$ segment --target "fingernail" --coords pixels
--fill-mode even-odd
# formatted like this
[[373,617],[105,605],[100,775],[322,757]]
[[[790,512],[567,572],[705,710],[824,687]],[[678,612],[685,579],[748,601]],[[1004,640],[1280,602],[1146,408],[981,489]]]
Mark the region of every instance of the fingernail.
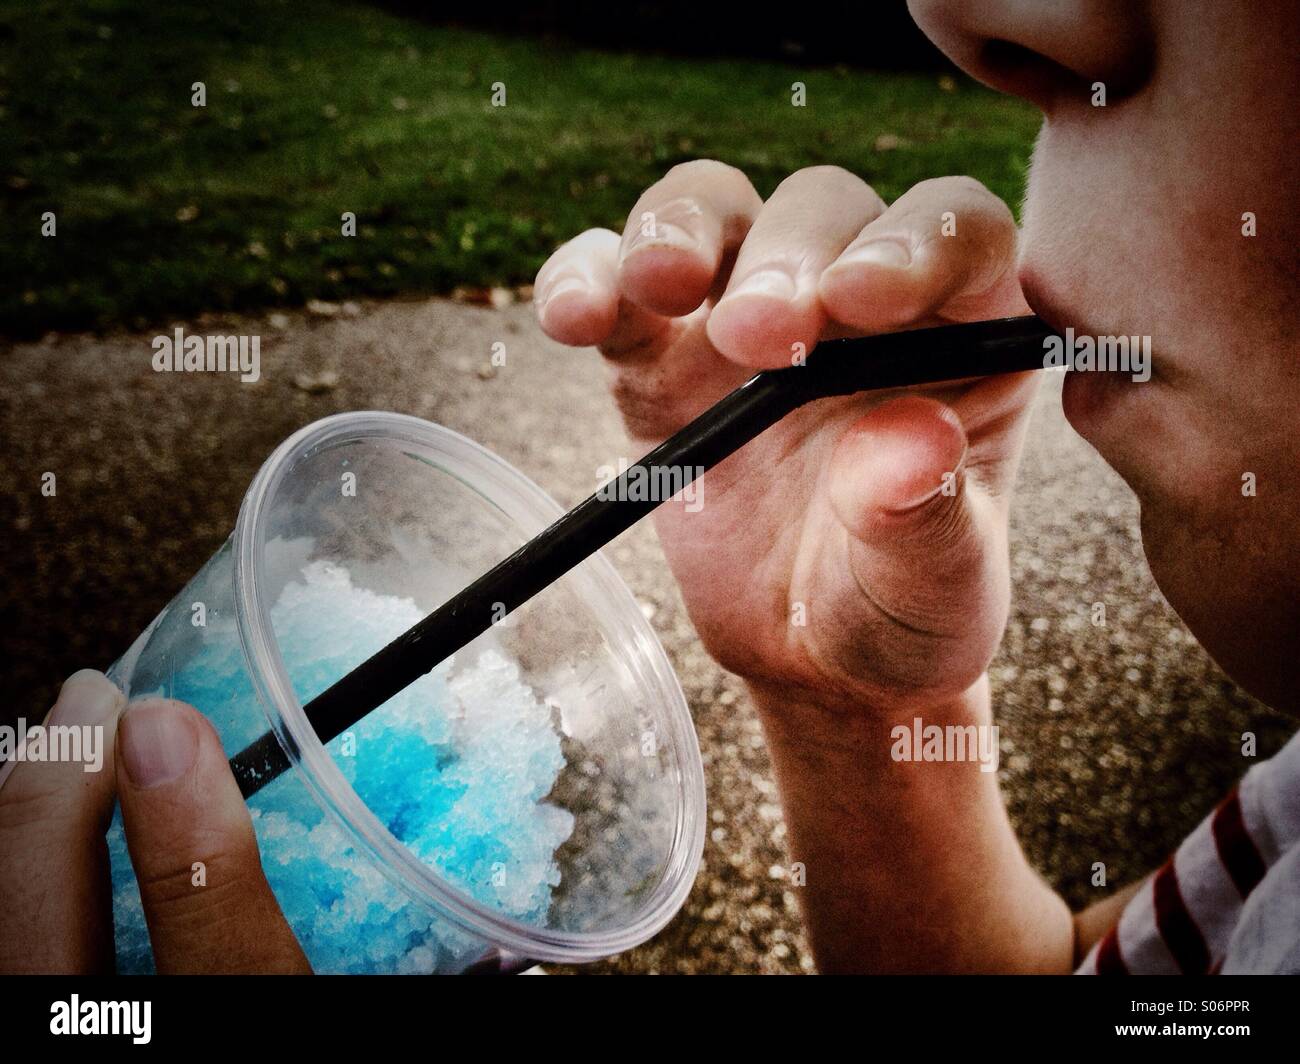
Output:
[[910,252],[902,244],[892,240],[880,240],[868,243],[850,252],[842,261],[896,268],[905,268],[911,263]]
[[105,723],[117,715],[125,701],[124,694],[103,674],[90,668],[73,673],[63,684],[49,717],[51,723],[74,724],[90,724]]
[[587,284],[583,279],[576,277],[560,278],[548,288],[538,301],[539,309],[544,312],[545,308],[558,297],[568,294],[587,290]]
[[691,231],[679,225],[659,220],[652,221],[647,220],[633,232],[625,242],[621,252],[621,258],[626,259],[629,254],[649,247],[685,250],[696,250],[699,246],[699,240]]
[[119,724],[120,749],[129,778],[136,787],[146,789],[172,782],[191,770],[197,758],[198,738],[185,713],[177,704],[163,701],[145,701],[129,705]]
[[756,271],[745,278],[725,294],[729,296],[736,295],[760,295],[786,299],[794,299],[797,289],[794,279],[790,274],[782,270],[769,268]]

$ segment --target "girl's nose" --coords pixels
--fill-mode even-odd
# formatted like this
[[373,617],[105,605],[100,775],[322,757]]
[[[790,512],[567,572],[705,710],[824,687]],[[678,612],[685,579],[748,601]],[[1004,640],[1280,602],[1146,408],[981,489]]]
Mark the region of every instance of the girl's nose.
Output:
[[1104,85],[1107,105],[1122,99],[1144,85],[1153,66],[1152,34],[1144,3],[1133,0],[908,0],[910,9],[920,28],[964,70],[992,87],[1024,97],[1047,113],[1072,98],[1092,102],[1097,82]]

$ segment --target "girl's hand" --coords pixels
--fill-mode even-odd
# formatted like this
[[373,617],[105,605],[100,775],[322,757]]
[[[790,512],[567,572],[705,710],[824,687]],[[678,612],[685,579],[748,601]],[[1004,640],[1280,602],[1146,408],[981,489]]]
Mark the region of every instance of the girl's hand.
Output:
[[[789,416],[706,475],[698,513],[670,503],[655,511],[658,531],[700,637],[719,663],[749,680],[768,704],[809,702],[836,710],[869,706],[912,711],[949,701],[979,681],[1000,640],[1009,607],[1007,508],[1037,379],[1021,375],[820,401]],[[612,390],[637,449],[649,449],[760,369],[787,365],[822,339],[1029,313],[1015,276],[1017,230],[1008,207],[969,177],[923,181],[889,207],[861,180],[840,168],[815,167],[792,174],[764,204],[742,172],[718,162],[698,161],[676,167],[638,199],[622,235],[591,229],[558,249],[537,275],[536,303],[543,330],[563,344],[598,346],[612,368]]]

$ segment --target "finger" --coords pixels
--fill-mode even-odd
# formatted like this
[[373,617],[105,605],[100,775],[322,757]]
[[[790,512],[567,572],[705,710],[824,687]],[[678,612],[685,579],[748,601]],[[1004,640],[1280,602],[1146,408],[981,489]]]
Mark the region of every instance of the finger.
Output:
[[790,366],[796,343],[808,352],[820,340],[827,318],[818,294],[818,282],[823,272],[870,219],[883,211],[884,203],[865,182],[839,167],[819,166],[796,172],[779,186],[761,212],[740,249],[725,292],[710,315],[707,328],[710,341],[725,356],[752,369]]
[[598,346],[607,357],[616,358],[632,352],[646,353],[659,340],[666,340],[671,324],[670,319],[643,309],[623,298],[619,290],[618,269],[620,250],[620,236],[607,229],[591,229],[566,243],[549,258],[537,275],[534,300],[541,328],[553,339],[570,346]]
[[[117,688],[99,672],[84,670],[69,677],[45,722],[44,757],[53,753],[54,733],[62,745],[73,738],[70,730],[53,733],[48,729],[77,729],[81,760],[17,762],[0,793],[0,971],[75,974],[112,971],[112,924],[107,852],[104,836],[113,812],[113,739],[116,719],[124,700]],[[33,742],[24,756],[35,756],[34,735]]]
[[[847,430],[833,453],[829,473],[830,503],[848,534],[848,563],[859,588],[908,646],[925,645],[925,636],[943,653],[957,690],[963,690],[982,672],[1003,625],[997,604],[1006,568],[997,561],[1006,552],[994,501],[971,483],[967,468],[969,451],[966,434],[955,411],[934,399],[907,395],[874,408]],[[920,674],[901,678],[933,688],[925,653],[898,654],[898,659],[911,662]],[[969,660],[952,660],[952,654],[969,656]]]
[[824,307],[837,322],[867,333],[895,330],[937,317],[955,321],[1029,313],[1015,276],[1017,230],[1008,206],[971,178],[951,177],[920,182],[865,227],[824,272],[818,289]]
[[310,968],[265,879],[250,818],[213,727],[196,711],[180,702],[151,700],[130,705],[119,724],[117,782],[126,838],[138,882],[158,973],[304,973]]
[[620,266],[620,290],[634,304],[667,317],[682,317],[699,307],[714,288],[716,282],[762,208],[762,201],[745,175],[734,167],[711,160],[697,160],[676,166],[639,198],[625,226],[621,247]]

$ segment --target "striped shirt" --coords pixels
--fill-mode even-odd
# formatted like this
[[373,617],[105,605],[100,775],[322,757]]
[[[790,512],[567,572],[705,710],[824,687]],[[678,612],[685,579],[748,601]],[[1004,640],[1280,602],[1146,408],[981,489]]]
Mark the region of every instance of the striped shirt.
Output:
[[1300,737],[1297,733],[1276,756],[1253,767],[1221,804],[1185,839],[1172,857],[1141,886],[1124,910],[1118,922],[1092,949],[1078,970],[1080,974],[1187,974],[1300,972]]

